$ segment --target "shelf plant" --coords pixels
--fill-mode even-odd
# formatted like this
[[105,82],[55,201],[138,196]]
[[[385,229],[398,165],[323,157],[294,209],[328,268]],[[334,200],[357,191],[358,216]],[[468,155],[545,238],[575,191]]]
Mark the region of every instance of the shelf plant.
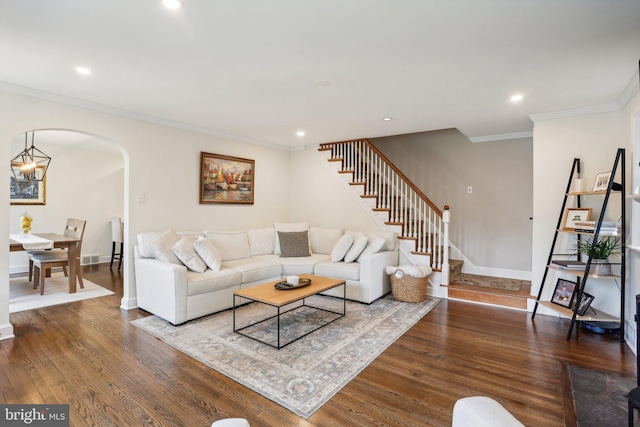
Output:
[[590,237],[584,240],[578,240],[576,245],[577,253],[589,256],[593,247],[592,264],[596,264],[590,269],[591,273],[598,275],[611,275],[611,265],[607,258],[613,255],[619,255],[621,246],[619,237],[614,238],[610,237],[601,238],[594,244],[594,237]]

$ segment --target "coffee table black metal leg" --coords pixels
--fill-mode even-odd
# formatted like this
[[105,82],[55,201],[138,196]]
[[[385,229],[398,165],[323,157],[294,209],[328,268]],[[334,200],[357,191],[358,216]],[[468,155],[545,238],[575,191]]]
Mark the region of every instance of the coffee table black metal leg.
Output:
[[277,349],[279,349],[281,348],[280,343],[280,307],[278,307],[277,310]]
[[236,297],[234,294],[233,299],[233,331],[236,332]]

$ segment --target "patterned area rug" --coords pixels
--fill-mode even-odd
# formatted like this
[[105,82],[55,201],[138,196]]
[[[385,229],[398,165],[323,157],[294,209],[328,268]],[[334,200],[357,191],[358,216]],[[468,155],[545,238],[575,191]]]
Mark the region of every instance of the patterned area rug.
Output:
[[[304,418],[309,417],[399,337],[439,303],[440,299],[430,298],[421,303],[406,303],[395,301],[390,294],[369,305],[347,301],[346,315],[279,350],[233,332],[233,316],[230,310],[175,326],[155,316],[134,320],[133,324],[181,351]],[[281,341],[287,342],[307,331],[310,324],[335,319],[336,315],[321,310],[300,307],[281,317]],[[243,326],[276,314],[275,308],[253,302],[236,310],[237,326]],[[342,299],[316,296],[306,300],[308,305],[342,312]],[[247,333],[265,340],[275,341],[275,322],[265,322]]]

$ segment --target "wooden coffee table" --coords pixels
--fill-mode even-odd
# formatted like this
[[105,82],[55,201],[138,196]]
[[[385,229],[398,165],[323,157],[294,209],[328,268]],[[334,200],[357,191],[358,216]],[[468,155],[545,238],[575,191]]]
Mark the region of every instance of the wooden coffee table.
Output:
[[[234,332],[275,348],[279,349],[325,326],[346,315],[346,284],[344,280],[311,275],[300,275],[300,279],[305,278],[311,279],[311,284],[298,288],[287,290],[278,290],[273,286],[282,280],[275,281],[233,292],[233,328]],[[281,345],[281,327],[280,320],[282,315],[301,308],[306,307],[339,315],[339,316]],[[272,306],[277,308],[277,314],[261,320],[239,328],[236,327],[236,306],[237,298],[242,298]],[[306,298],[339,286],[343,286],[342,301],[343,308],[342,313],[306,304]],[[242,331],[253,326],[271,320],[277,318],[277,344],[275,345],[259,339]],[[302,304],[295,307],[283,310],[283,307],[302,300]]]

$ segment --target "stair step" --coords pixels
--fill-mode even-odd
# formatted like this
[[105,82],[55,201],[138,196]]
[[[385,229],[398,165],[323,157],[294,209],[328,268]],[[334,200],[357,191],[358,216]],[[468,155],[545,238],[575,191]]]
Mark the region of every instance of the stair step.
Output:
[[530,295],[531,285],[530,281],[464,274],[459,274],[455,280],[451,278],[448,288],[448,297],[450,298],[496,305],[506,307],[527,310],[527,300],[534,297]]

